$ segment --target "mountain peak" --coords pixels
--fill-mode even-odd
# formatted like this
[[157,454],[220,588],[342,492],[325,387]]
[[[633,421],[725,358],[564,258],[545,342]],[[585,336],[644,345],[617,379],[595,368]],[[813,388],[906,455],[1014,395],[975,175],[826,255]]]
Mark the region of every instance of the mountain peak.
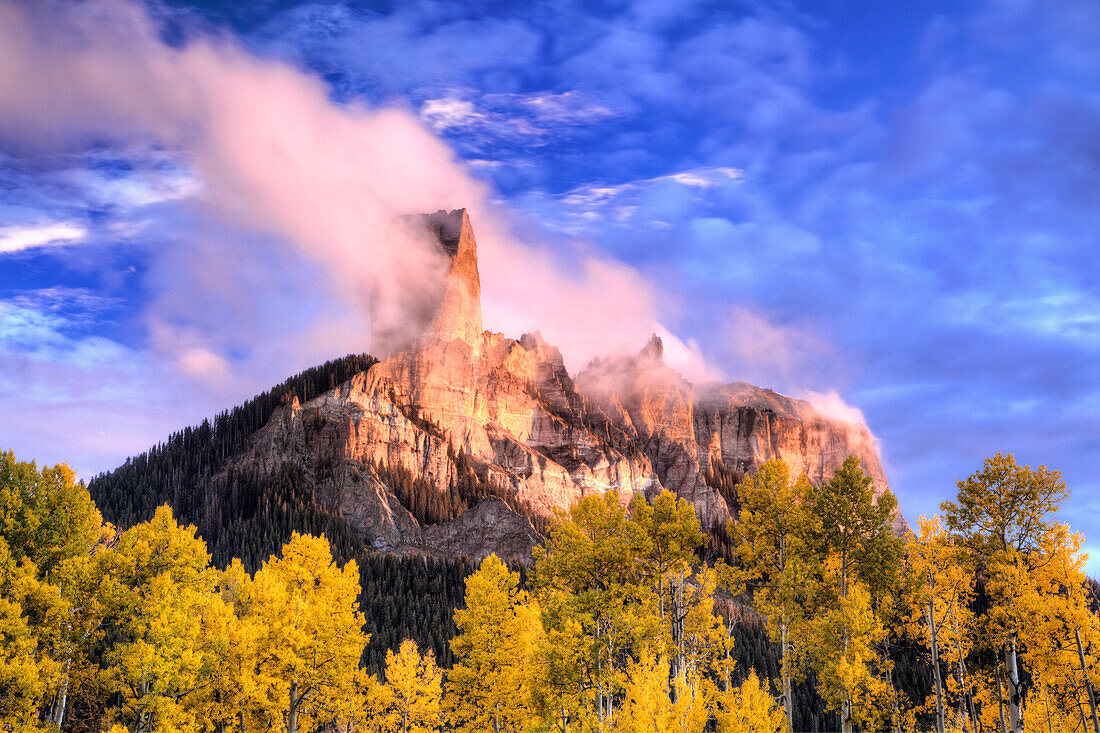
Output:
[[432,322],[429,333],[432,337],[445,341],[460,339],[472,344],[479,340],[483,331],[477,251],[477,246],[469,216],[465,208],[448,211],[440,210],[424,216],[429,233],[450,262],[441,299]]
[[653,334],[645,346],[640,352],[641,356],[653,361],[658,362],[663,361],[663,342],[660,336]]
[[466,208],[448,211],[441,209],[431,214],[424,215],[425,222],[429,231],[444,252],[453,258],[458,252],[459,246],[462,242],[462,229],[470,227],[469,217]]

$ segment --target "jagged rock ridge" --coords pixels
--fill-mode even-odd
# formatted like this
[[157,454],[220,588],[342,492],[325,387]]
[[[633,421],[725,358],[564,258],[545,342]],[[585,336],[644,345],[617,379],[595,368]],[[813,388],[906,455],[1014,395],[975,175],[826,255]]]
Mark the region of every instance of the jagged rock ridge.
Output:
[[[636,491],[651,496],[666,487],[692,502],[704,526],[715,526],[729,517],[731,497],[707,480],[714,472],[740,475],[775,457],[817,482],[826,479],[851,453],[859,457],[880,492],[889,488],[871,435],[865,426],[838,422],[816,412],[808,403],[743,383],[697,388],[664,364],[662,343],[656,336],[636,355],[593,362],[573,380],[565,369],[560,352],[534,333],[516,340],[482,330],[476,243],[467,213],[463,209],[425,216],[426,227],[450,262],[443,293],[429,329],[416,342],[304,405],[295,400],[279,409],[256,436],[248,452],[234,460],[231,467],[269,473],[290,462],[308,473],[320,498],[343,514],[371,544],[380,549],[466,555],[478,559],[490,552],[523,562],[539,536],[532,521],[573,504],[580,496],[616,489],[625,503]],[[391,475],[381,468],[400,470],[444,497],[453,497],[468,470],[500,497],[484,498],[455,519],[425,527],[396,496]]]

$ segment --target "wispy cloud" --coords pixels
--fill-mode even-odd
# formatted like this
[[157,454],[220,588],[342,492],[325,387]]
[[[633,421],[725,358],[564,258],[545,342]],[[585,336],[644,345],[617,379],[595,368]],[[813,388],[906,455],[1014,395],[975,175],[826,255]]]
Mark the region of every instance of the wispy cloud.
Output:
[[471,89],[448,90],[448,96],[423,100],[418,115],[437,132],[459,138],[469,149],[491,150],[503,144],[518,144],[535,147],[560,143],[570,135],[618,116],[613,110],[591,101],[578,91],[494,94],[478,93]]
[[0,227],[0,253],[11,253],[25,250],[51,246],[61,246],[75,244],[84,240],[88,233],[85,227],[77,224],[60,222],[54,223],[17,226]]

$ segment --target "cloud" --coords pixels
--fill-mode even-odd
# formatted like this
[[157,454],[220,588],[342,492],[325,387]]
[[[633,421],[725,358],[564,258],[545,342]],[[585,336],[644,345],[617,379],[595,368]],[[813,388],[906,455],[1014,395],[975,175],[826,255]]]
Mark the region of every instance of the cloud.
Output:
[[728,372],[740,379],[766,385],[774,385],[782,389],[799,389],[816,382],[828,383],[827,373],[821,366],[839,359],[830,344],[808,328],[790,324],[775,323],[763,314],[744,306],[738,306],[730,311],[721,332],[721,339],[712,347],[722,355],[721,362]]
[[542,92],[527,94],[484,94],[469,90],[449,90],[447,97],[426,99],[420,106],[419,116],[437,132],[459,135],[469,149],[491,149],[502,144],[512,143],[533,146],[560,144],[563,138],[576,133],[580,127],[598,124],[616,116],[612,110],[586,100],[585,96],[574,90],[560,93]]
[[441,132],[451,128],[469,126],[472,122],[484,119],[484,115],[476,110],[473,103],[465,100],[450,98],[426,100],[421,107],[420,115],[436,132]]
[[227,360],[221,356],[205,348],[200,347],[187,350],[181,353],[178,359],[179,367],[184,374],[206,380],[225,379],[230,373],[230,366]]
[[80,242],[86,237],[87,231],[84,227],[70,223],[53,223],[35,225],[11,227],[0,227],[0,253],[10,253],[39,247],[68,245]]
[[834,389],[824,393],[808,391],[800,396],[811,404],[817,412],[831,419],[850,424],[859,425],[865,425],[866,421],[862,411],[846,403]]
[[[81,4],[47,2],[33,5],[0,2],[0,142],[44,191],[60,185],[68,201],[75,192],[100,235],[131,237],[141,250],[140,288],[124,293],[138,302],[123,329],[142,336],[131,346],[89,335],[62,337],[73,324],[49,321],[49,311],[6,304],[11,358],[79,363],[127,393],[118,400],[138,410],[170,386],[205,395],[163,415],[191,415],[195,406],[239,401],[293,372],[344,352],[392,348],[370,334],[408,332],[419,303],[434,296],[443,264],[434,248],[409,231],[402,215],[467,206],[478,237],[487,325],[515,336],[538,328],[562,350],[574,369],[596,354],[639,348],[674,307],[635,269],[582,244],[575,259],[517,231],[507,211],[491,201],[491,189],[470,175],[451,150],[403,106],[375,107],[332,101],[322,80],[282,62],[256,57],[226,37],[188,28],[185,41],[169,46],[145,10],[125,2]],[[567,119],[576,97],[546,95],[505,100],[531,109],[537,119]],[[677,340],[676,358],[688,371],[706,372],[697,349]],[[84,382],[58,378],[55,387],[62,397]],[[122,374],[143,369],[160,381],[130,380]],[[20,380],[36,378],[25,368]]]
[[[206,218],[269,233],[272,240],[285,240],[325,267],[341,296],[375,304],[368,317],[391,329],[405,317],[401,300],[406,294],[422,291],[441,265],[429,246],[412,237],[397,220],[398,214],[453,206],[455,201],[480,200],[483,194],[454,161],[448,149],[401,111],[345,109],[330,103],[320,82],[280,64],[255,60],[228,41],[201,37],[177,49],[162,43],[151,20],[133,6],[113,2],[101,8],[46,3],[30,11],[16,6],[3,7],[5,36],[0,45],[9,52],[9,79],[20,79],[0,89],[5,105],[0,117],[0,136],[32,149],[65,150],[94,135],[127,143],[144,140],[173,149],[193,168],[203,187],[196,194]],[[213,262],[192,263],[207,270],[205,282],[214,283]],[[30,32],[41,41],[27,46],[17,35]]]

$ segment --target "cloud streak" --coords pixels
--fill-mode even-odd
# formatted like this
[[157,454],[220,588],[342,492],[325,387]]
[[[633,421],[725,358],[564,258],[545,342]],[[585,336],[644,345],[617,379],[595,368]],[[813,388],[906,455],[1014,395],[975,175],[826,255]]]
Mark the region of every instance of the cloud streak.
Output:
[[0,253],[8,253],[48,246],[58,246],[77,243],[83,240],[87,234],[86,229],[78,224],[66,223],[53,223],[47,224],[23,226],[19,227],[0,227]]

